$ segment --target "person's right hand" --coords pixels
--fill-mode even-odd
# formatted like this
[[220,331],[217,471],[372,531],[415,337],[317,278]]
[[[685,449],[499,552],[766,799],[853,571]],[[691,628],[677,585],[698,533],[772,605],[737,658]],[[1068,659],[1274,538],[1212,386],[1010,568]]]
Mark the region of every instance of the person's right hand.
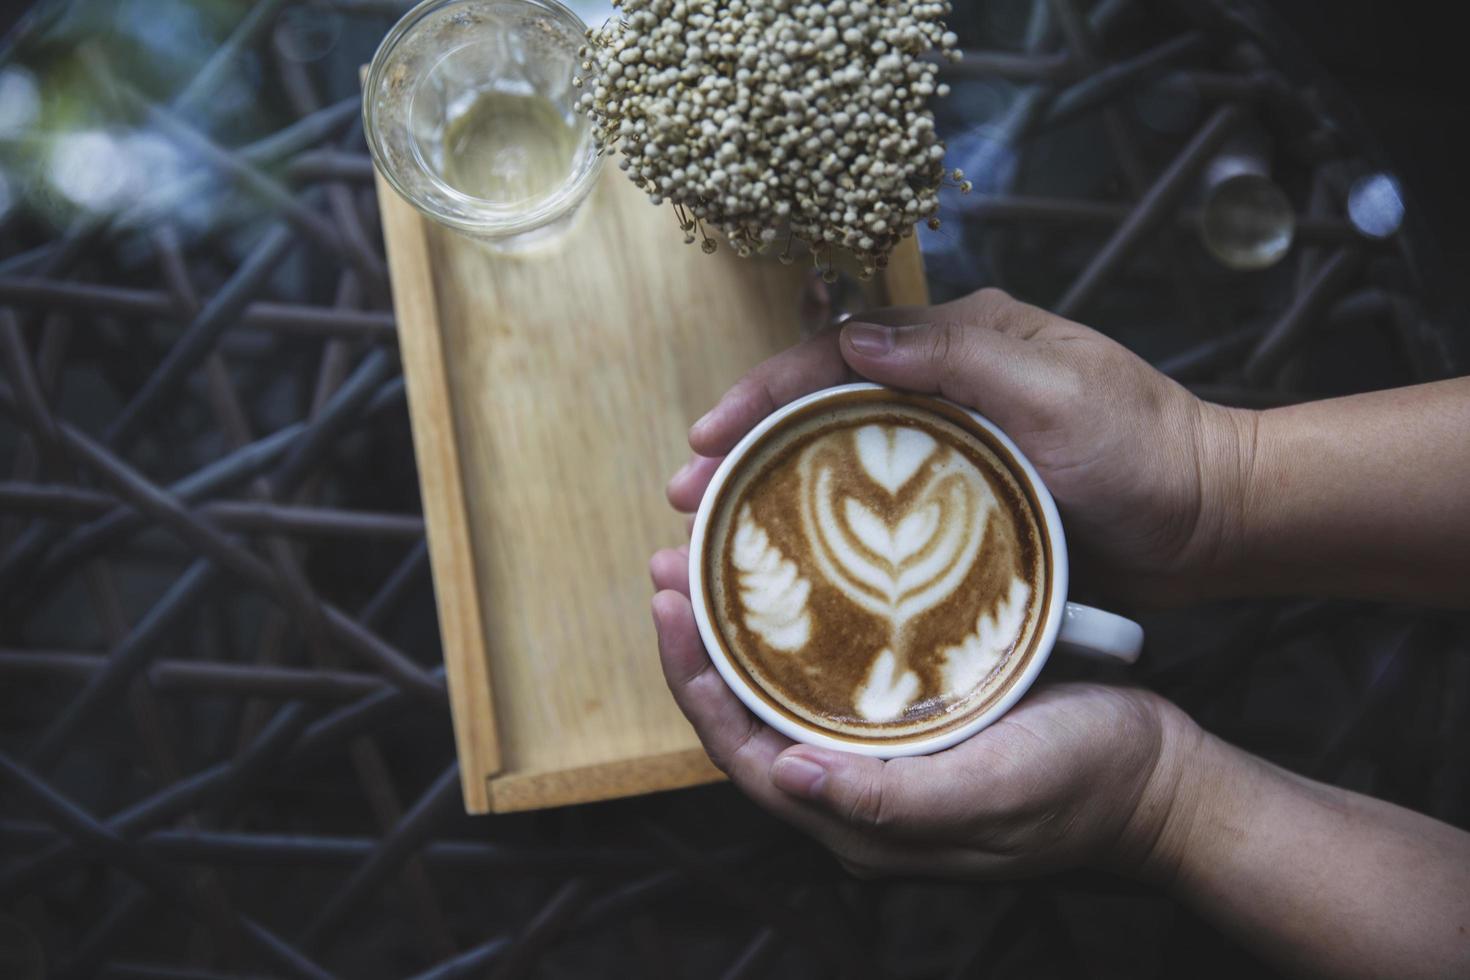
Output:
[[1006,432],[1032,461],[1060,506],[1072,552],[1093,570],[1105,591],[1145,600],[1180,600],[1210,593],[1213,579],[1226,568],[1239,529],[1234,525],[1244,503],[1254,439],[1254,414],[1203,402],[1119,344],[1090,329],[988,289],[942,306],[885,310],[863,315],[768,360],[745,376],[689,432],[695,459],[670,481],[667,495],[678,510],[695,511],[719,460],[767,413],[811,391],[861,378],[909,390],[937,394],[982,413]]

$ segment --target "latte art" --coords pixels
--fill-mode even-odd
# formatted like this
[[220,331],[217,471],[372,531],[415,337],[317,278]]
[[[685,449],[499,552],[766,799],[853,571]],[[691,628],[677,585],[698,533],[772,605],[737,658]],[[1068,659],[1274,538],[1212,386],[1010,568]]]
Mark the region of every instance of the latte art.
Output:
[[[855,603],[882,617],[890,629],[889,641],[856,700],[857,712],[869,721],[889,721],[899,716],[919,691],[919,679],[907,668],[906,623],[952,595],[977,557],[994,497],[979,470],[952,450],[942,450],[931,436],[915,427],[867,425],[851,433],[848,447],[841,436],[817,441],[803,453],[800,465],[803,525],[812,553],[827,580]],[[888,493],[892,521],[881,517],[858,498],[836,490],[834,472],[855,455],[863,474]],[[921,475],[923,479],[905,508],[897,505],[898,493]]]
[[734,660],[773,704],[807,723],[856,737],[907,738],[960,723],[1002,691],[1036,630],[1046,563],[1037,522],[1022,487],[991,446],[956,421],[906,405],[869,401],[793,420],[743,460],[744,468],[727,485],[710,529],[705,572],[717,626]]
[[752,521],[748,506],[742,513],[732,552],[733,563],[740,573],[742,607],[746,610],[745,624],[772,648],[787,651],[799,650],[807,644],[810,633],[810,618],[805,610],[810,588],[809,583],[797,575],[795,565],[770,545],[767,535]]

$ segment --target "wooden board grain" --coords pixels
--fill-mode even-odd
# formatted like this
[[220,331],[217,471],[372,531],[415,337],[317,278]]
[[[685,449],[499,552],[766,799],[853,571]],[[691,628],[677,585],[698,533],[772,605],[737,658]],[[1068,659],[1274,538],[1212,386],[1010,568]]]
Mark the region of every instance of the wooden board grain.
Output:
[[[653,207],[615,168],[607,168],[572,233],[550,250],[523,256],[498,254],[423,219],[380,180],[379,188],[454,716],[466,808],[473,812],[521,810],[674,788],[720,778],[663,685],[650,618],[647,561],[653,551],[685,540],[685,520],[670,510],[662,493],[667,476],[687,458],[686,428],[750,367],[800,338],[799,305],[806,269],[681,246],[670,211]],[[923,303],[921,267],[914,255],[895,257],[887,302]]]

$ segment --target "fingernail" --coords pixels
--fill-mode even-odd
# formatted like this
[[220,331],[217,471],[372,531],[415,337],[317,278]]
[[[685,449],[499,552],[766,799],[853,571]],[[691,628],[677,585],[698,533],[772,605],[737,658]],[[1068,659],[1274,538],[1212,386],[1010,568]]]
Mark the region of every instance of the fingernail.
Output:
[[872,356],[880,356],[891,352],[895,344],[893,328],[875,325],[849,322],[843,328],[849,344],[856,353]]
[[690,459],[677,470],[670,479],[670,484],[680,480],[690,472],[696,462],[694,459]]
[[771,776],[775,785],[784,792],[792,795],[810,798],[815,798],[819,792],[826,775],[825,769],[811,760],[800,757],[784,757],[775,761],[772,767]]

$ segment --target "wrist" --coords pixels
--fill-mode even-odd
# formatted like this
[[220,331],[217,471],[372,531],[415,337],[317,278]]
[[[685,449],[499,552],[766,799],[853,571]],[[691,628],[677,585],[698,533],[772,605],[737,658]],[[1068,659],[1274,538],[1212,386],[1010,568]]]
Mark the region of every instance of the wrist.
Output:
[[1197,460],[1199,510],[1189,550],[1188,571],[1204,596],[1229,595],[1243,568],[1255,524],[1257,496],[1254,484],[1260,461],[1262,412],[1199,402],[1195,436]]
[[1191,864],[1199,860],[1202,853],[1216,843],[1212,829],[1236,792],[1233,749],[1204,732],[1186,713],[1160,698],[1161,747],[1132,813],[1121,834],[1113,870],[1149,882],[1170,891]]

